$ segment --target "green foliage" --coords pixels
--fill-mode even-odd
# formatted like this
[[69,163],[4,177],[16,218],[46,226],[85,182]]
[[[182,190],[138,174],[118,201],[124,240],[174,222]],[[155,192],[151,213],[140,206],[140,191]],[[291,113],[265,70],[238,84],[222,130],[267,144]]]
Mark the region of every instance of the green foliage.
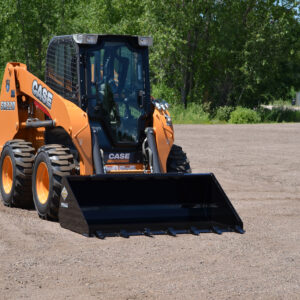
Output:
[[238,124],[258,123],[261,122],[261,118],[259,114],[255,111],[251,109],[241,107],[237,107],[234,111],[231,112],[230,116],[229,123]]
[[217,118],[223,121],[228,119],[228,109],[217,107],[240,106],[252,108],[279,99],[290,99],[292,91],[300,90],[300,35],[299,0],[272,1],[258,0],[222,1],[208,0],[204,1],[186,0],[91,0],[87,1],[79,0],[0,0],[0,76],[8,61],[19,61],[27,64],[29,70],[43,80],[46,49],[52,36],[79,32],[86,33],[100,33],[149,35],[154,37],[154,45],[150,50],[150,73],[153,95],[158,98],[162,98],[171,103],[182,103],[193,111],[192,102],[201,103],[205,112],[217,113]]
[[0,71],[0,85],[2,83],[4,71],[3,69],[1,70]]
[[294,111],[283,107],[279,107],[271,110],[265,109],[261,109],[259,112],[262,122],[268,123],[273,122],[277,122],[275,123],[282,122],[300,122],[300,111]]
[[155,82],[164,83],[180,94],[180,99],[184,103],[201,101],[206,111],[213,112],[217,106],[235,106],[240,105],[251,107],[280,98],[286,98],[292,86],[300,88],[300,77],[298,72],[300,65],[300,41],[298,37],[300,33],[300,28],[297,7],[299,1],[287,1],[283,2],[273,1],[251,1],[247,0],[235,1],[172,1],[151,1],[150,7],[146,5],[146,20],[149,15],[152,19],[148,26],[156,41],[152,54],[152,70],[155,76]]
[[222,121],[226,121],[226,122],[230,119],[231,113],[234,109],[233,107],[229,106],[222,106],[218,108],[215,116],[216,119]]
[[219,108],[213,119],[209,114],[204,111],[201,104],[192,103],[192,104],[188,106],[186,110],[184,108],[182,104],[175,104],[171,105],[170,111],[172,118],[174,124],[216,124],[221,123],[246,124],[257,123],[300,122],[300,111],[295,111],[281,107],[271,110],[261,108],[256,110],[240,107],[238,107],[235,109],[231,107],[223,107]]
[[152,87],[152,96],[157,99],[162,99],[171,104],[178,104],[179,95],[177,94],[175,90],[167,86],[166,84],[162,83],[160,84],[153,84]]
[[272,103],[271,104],[275,106],[291,106],[292,102],[292,97],[288,100],[280,99],[272,101]]
[[177,104],[171,105],[170,110],[171,117],[174,124],[202,124],[202,123],[206,124],[210,123],[210,121],[209,114],[204,112],[201,106],[194,103],[191,103],[187,108],[186,110],[182,104]]

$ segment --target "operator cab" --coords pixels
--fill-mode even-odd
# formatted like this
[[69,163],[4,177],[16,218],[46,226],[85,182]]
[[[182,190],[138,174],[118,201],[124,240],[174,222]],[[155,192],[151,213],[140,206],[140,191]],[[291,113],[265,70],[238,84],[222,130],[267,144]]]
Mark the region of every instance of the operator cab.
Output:
[[152,45],[152,38],[148,37],[109,35],[79,34],[75,35],[54,37],[49,44],[47,55],[45,81],[53,90],[66,99],[75,103],[88,113],[92,128],[98,126],[105,134],[106,139],[115,147],[141,144],[147,119],[151,114],[148,47]]

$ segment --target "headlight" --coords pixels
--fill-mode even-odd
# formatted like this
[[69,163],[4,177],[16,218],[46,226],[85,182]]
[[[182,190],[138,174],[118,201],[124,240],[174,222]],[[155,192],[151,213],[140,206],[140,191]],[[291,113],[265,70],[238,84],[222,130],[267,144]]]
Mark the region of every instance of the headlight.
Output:
[[76,43],[81,44],[96,44],[98,39],[98,35],[94,34],[73,34],[73,38]]
[[169,104],[165,101],[164,100],[160,101],[159,99],[156,99],[152,100],[152,102],[158,110],[160,110],[165,111],[169,109]]
[[139,46],[146,46],[144,47],[148,46],[147,47],[153,46],[153,38],[151,37],[147,37],[139,36],[138,38],[138,42]]

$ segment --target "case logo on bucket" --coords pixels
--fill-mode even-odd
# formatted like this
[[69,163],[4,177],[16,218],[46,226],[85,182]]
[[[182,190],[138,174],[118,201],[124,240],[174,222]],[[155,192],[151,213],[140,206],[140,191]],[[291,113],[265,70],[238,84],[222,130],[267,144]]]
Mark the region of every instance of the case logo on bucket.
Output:
[[108,158],[108,159],[113,160],[127,160],[127,162],[130,158],[130,153],[109,153]]

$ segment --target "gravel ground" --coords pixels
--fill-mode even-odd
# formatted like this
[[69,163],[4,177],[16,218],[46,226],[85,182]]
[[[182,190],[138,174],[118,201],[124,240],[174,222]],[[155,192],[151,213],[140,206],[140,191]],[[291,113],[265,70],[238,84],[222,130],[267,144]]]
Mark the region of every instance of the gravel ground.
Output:
[[145,237],[117,238],[109,238],[102,240],[87,238],[61,228],[57,223],[40,220],[35,211],[7,208],[0,204],[0,299],[167,299],[300,299],[300,124],[269,124],[266,125],[175,125],[176,141],[188,154],[194,172],[213,172],[221,184],[243,221],[246,233],[242,235],[234,233],[190,235]]

